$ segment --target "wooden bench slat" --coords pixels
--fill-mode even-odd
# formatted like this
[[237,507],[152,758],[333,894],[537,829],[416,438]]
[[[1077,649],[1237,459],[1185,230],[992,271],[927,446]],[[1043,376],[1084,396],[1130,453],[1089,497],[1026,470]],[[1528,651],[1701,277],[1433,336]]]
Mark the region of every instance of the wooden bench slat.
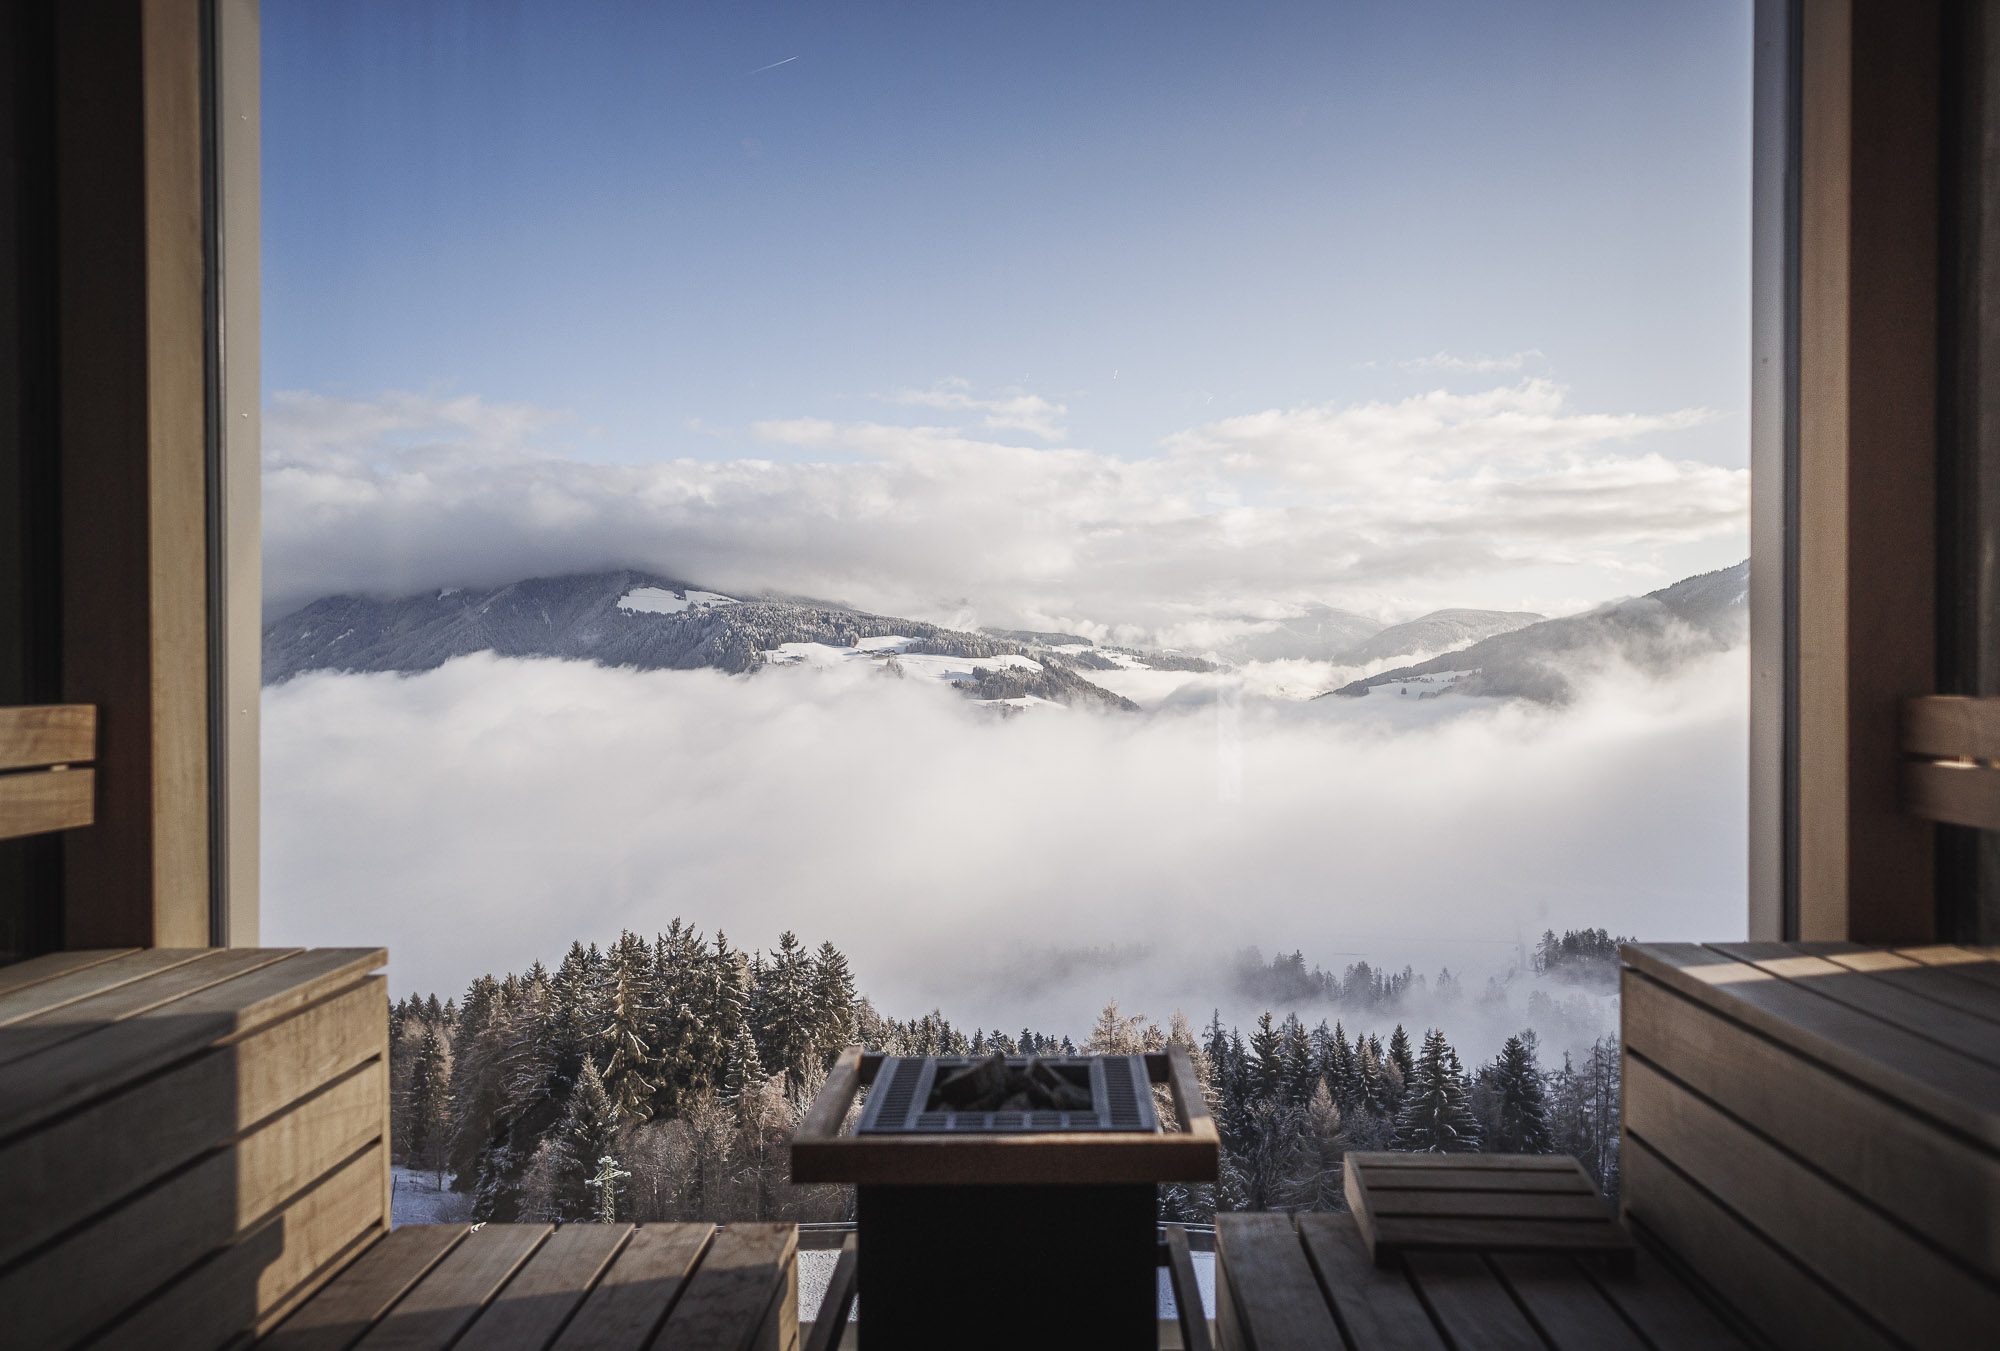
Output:
[[556,1344],[557,1351],[643,1351],[681,1293],[716,1229],[709,1224],[646,1224],[637,1229],[582,1304]]
[[1902,1330],[1918,1345],[1973,1345],[2000,1323],[2000,1293],[1840,1188],[1635,1057],[1628,1058],[1624,1080],[1626,1132],[1647,1142],[1712,1195],[1726,1197],[1735,1214],[1884,1325]]
[[1672,990],[1740,1022],[1782,1046],[1862,1082],[1887,1097],[2000,1151],[2000,1073],[1983,1063],[1747,963],[1695,944],[1640,944],[1621,949],[1629,965]]
[[386,952],[379,949],[311,949],[178,1000],[172,1016],[131,1020],[117,1025],[115,1037],[105,1029],[11,1064],[0,1078],[0,1142],[47,1119],[74,1109],[148,1075],[179,1058],[260,1028],[356,983],[386,962]]
[[797,1346],[796,1226],[786,1223],[731,1223],[718,1231],[661,1330],[657,1342],[680,1351],[749,1351],[754,1347],[791,1350]]
[[60,704],[56,705],[20,705],[0,707],[0,770],[87,763],[95,759],[97,706],[86,704]]
[[1599,1196],[1568,1193],[1506,1193],[1394,1189],[1370,1186],[1369,1195],[1370,1212],[1379,1217],[1426,1217],[1530,1219],[1604,1221],[1615,1218],[1609,1204]]
[[1342,1345],[1341,1337],[1290,1217],[1282,1214],[1223,1214],[1216,1215],[1217,1314],[1224,1346],[1252,1347],[1257,1351],[1325,1351]]
[[1432,1315],[1458,1351],[1547,1351],[1544,1343],[1492,1271],[1476,1253],[1415,1252],[1404,1255],[1407,1271]]
[[258,1344],[259,1351],[346,1351],[469,1232],[470,1226],[462,1224],[405,1225],[383,1236]]
[[[387,1222],[380,1177],[388,1162],[379,1144],[360,1155],[277,1214],[183,1276],[92,1345],[114,1351],[208,1351],[238,1341],[247,1328],[253,1336],[265,1330],[290,1304],[300,1289],[325,1276]],[[259,1309],[276,1310],[261,1321],[256,1314]]]
[[547,1224],[485,1225],[470,1233],[420,1279],[363,1337],[356,1351],[445,1351],[552,1231]]
[[1948,1006],[1956,1012],[1993,1025],[2000,1025],[2000,988],[1964,976],[1964,970],[1925,964],[1896,952],[1880,949],[1864,949],[1849,953],[1818,953],[1838,967],[1870,976],[1873,980],[1917,997]]
[[172,1016],[171,1004],[185,997],[281,960],[299,949],[217,949],[173,968],[0,1028],[0,1074],[6,1065],[124,1021],[157,1013]]
[[2000,1159],[1903,1107],[1634,971],[1625,973],[1621,1015],[1629,1055],[1641,1057],[1716,1102],[1791,1153],[1836,1176],[1862,1196],[1996,1279],[2000,1279],[2000,1229],[1991,1220],[2000,1210]]
[[1851,1348],[1855,1351],[1890,1351],[1898,1346],[1846,1301],[1684,1177],[1640,1139],[1629,1135],[1620,1159],[1625,1181],[1621,1196],[1646,1198],[1643,1209],[1626,1200],[1628,1221],[1642,1225],[1670,1251],[1705,1255],[1704,1273],[1719,1295],[1783,1351],[1823,1351],[1828,1347]]
[[77,969],[0,994],[0,1028],[30,1018],[202,957],[212,950],[204,948],[155,948],[130,951],[107,961],[84,964]]
[[95,793],[95,770],[85,767],[0,774],[0,840],[45,834],[91,825],[94,819]]
[[1391,1179],[1392,1188],[1398,1192],[1437,1191],[1510,1195],[1596,1196],[1596,1189],[1588,1177],[1575,1170],[1523,1172],[1504,1172],[1485,1170],[1436,1169],[1423,1171],[1411,1170],[1398,1172]]
[[1831,958],[1787,951],[1787,944],[1711,944],[1714,949],[1736,957],[1828,999],[1935,1042],[1990,1067],[2000,1070],[2000,1026],[1984,1017],[1972,1015],[1882,979],[1880,973],[1853,969]]
[[[372,1073],[360,1072],[149,1191],[24,1260],[0,1278],[0,1306],[14,1310],[10,1331],[30,1346],[65,1346],[170,1280],[211,1251],[222,1249],[379,1137],[387,1108],[387,1072]],[[62,1291],[62,1298],[43,1298],[48,1291]]]
[[635,1228],[629,1224],[576,1223],[562,1226],[543,1243],[490,1303],[455,1346],[453,1351],[540,1351],[551,1342],[602,1275]]
[[1651,1351],[1597,1287],[1586,1277],[1573,1258],[1523,1254],[1498,1254],[1489,1263],[1556,1351]]
[[1461,1250],[1566,1253],[1588,1252],[1615,1255],[1630,1251],[1630,1239],[1616,1224],[1597,1221],[1451,1217],[1412,1217],[1391,1215],[1374,1217],[1376,1251],[1404,1253],[1419,1250],[1457,1251]]
[[1656,1351],[1745,1351],[1743,1340],[1727,1327],[1719,1315],[1642,1247],[1636,1251],[1632,1271],[1587,1270],[1583,1273],[1644,1332]]
[[1926,966],[1945,970],[1959,978],[1989,987],[2000,987],[2000,950],[1964,945],[1935,944],[1893,949],[1897,954]]
[[1444,1351],[1445,1345],[1406,1277],[1399,1271],[1378,1267],[1373,1261],[1350,1214],[1312,1213],[1298,1216],[1297,1227],[1306,1254],[1322,1288],[1359,1351]]
[[0,995],[6,995],[60,976],[83,970],[140,951],[134,947],[108,949],[80,950],[52,953],[0,967]]
[[1572,1176],[1579,1172],[1579,1165],[1566,1155],[1450,1153],[1400,1153],[1381,1151],[1357,1151],[1354,1155],[1370,1168],[1385,1171],[1425,1172],[1443,1170],[1495,1175],[1555,1173]]

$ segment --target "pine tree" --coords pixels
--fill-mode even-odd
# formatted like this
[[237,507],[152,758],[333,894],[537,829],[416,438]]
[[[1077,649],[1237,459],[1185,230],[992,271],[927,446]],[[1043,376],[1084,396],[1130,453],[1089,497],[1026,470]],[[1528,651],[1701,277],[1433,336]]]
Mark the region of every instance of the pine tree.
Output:
[[1377,1040],[1371,1037],[1362,1043],[1358,1059],[1358,1079],[1360,1091],[1360,1102],[1364,1111],[1379,1118],[1388,1116],[1391,1108],[1388,1084],[1384,1076]]
[[1273,1102],[1278,1101],[1283,1080],[1283,1050],[1282,1037],[1273,1024],[1272,1014],[1267,1010],[1261,1014],[1250,1042],[1251,1061],[1248,1067],[1249,1084],[1247,1097],[1259,1102]]
[[650,1043],[654,1052],[657,1098],[665,1117],[682,1116],[698,1087],[700,1051],[708,1037],[701,1023],[701,974],[707,959],[704,943],[696,932],[675,917],[666,931],[656,936],[652,956],[653,1023]]
[[488,974],[473,981],[457,1020],[451,1093],[454,1117],[449,1144],[449,1165],[454,1177],[454,1190],[472,1190],[480,1173],[480,1159],[503,1122],[508,1107],[502,1064],[503,1055],[511,1037],[510,1014],[501,983]]
[[1415,1059],[1395,1131],[1395,1148],[1406,1151],[1439,1153],[1468,1152],[1478,1149],[1478,1128],[1469,1105],[1469,1092],[1458,1057],[1438,1029],[1427,1032],[1420,1055]]
[[1415,1065],[1409,1038],[1400,1022],[1394,1028],[1388,1047],[1388,1057],[1397,1067],[1406,1083],[1411,1080]]
[[1281,1100],[1289,1106],[1303,1107],[1310,1102],[1320,1081],[1316,1059],[1313,1055],[1310,1040],[1302,1025],[1295,1017],[1288,1017],[1285,1029],[1280,1091]]
[[600,1202],[587,1183],[597,1172],[603,1159],[616,1153],[618,1126],[617,1112],[599,1074],[593,1058],[586,1053],[557,1138],[555,1193],[564,1219],[584,1219],[597,1211]]
[[721,1084],[725,1095],[733,1100],[762,1084],[766,1076],[755,1041],[747,1024],[740,1026]]
[[1364,1094],[1358,1058],[1341,1023],[1337,1021],[1334,1027],[1331,1043],[1330,1060],[1324,1071],[1330,1092],[1336,1105],[1344,1115],[1352,1113],[1363,1104]]
[[624,1123],[635,1126],[651,1118],[656,1085],[647,1077],[649,1050],[641,1031],[650,1023],[644,997],[648,952],[645,943],[629,932],[621,935],[611,957],[611,992],[603,1026],[597,1038],[597,1052],[605,1057],[602,1079]]
[[1233,1066],[1231,1060],[1229,1034],[1220,1023],[1219,1009],[1213,1012],[1211,1022],[1205,1032],[1205,1050],[1210,1068],[1210,1082],[1212,1093],[1211,1111],[1219,1113],[1222,1101],[1233,1096]]
[[752,1002],[761,1058],[769,1073],[783,1075],[787,1085],[796,1084],[807,1060],[818,1053],[812,963],[795,934],[788,930],[782,933],[768,963],[753,966]]
[[1343,1154],[1346,1144],[1343,1129],[1343,1116],[1323,1079],[1316,1083],[1314,1093],[1300,1109],[1299,1173],[1291,1189],[1295,1203],[1320,1211],[1343,1209]]
[[814,960],[811,975],[813,1005],[816,1016],[814,1051],[822,1067],[827,1066],[856,1039],[856,986],[845,956],[830,942],[822,942]]
[[452,1070],[449,1040],[440,1023],[423,1023],[422,1039],[412,1065],[407,1112],[408,1130],[406,1154],[411,1166],[435,1169],[440,1188],[450,1141],[451,1117],[450,1085]]
[[1496,1152],[1546,1154],[1554,1150],[1545,1089],[1533,1046],[1534,1033],[1508,1037],[1496,1059],[1491,1077],[1496,1128],[1486,1146]]

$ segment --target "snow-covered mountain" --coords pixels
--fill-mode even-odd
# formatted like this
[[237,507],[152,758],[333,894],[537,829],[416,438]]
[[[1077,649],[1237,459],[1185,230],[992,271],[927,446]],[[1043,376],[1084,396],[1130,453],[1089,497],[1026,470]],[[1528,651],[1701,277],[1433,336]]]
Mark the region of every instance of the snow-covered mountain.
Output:
[[1339,660],[1344,652],[1383,630],[1381,622],[1356,613],[1324,605],[1310,605],[1297,617],[1275,621],[1269,629],[1249,633],[1226,646],[1221,655],[1235,661],[1272,661],[1294,659],[1322,661]]
[[1546,617],[1536,613],[1462,609],[1447,609],[1433,612],[1417,619],[1381,630],[1357,645],[1340,653],[1335,660],[1343,666],[1363,666],[1379,661],[1421,653],[1451,652],[1492,636],[1515,630],[1541,621]]
[[[867,665],[887,675],[940,681],[1002,711],[1045,703],[1127,710],[1186,686],[1167,674],[1204,675],[1218,669],[1209,659],[1176,652],[1105,646],[1073,633],[1017,631],[967,631],[800,598],[737,598],[650,573],[623,571],[528,580],[488,590],[451,589],[398,599],[330,596],[271,623],[264,632],[264,680],[275,685],[307,671],[420,672],[472,653],[573,659],[643,669],[716,669],[736,675],[767,667]],[[1445,648],[1444,655],[1354,681],[1331,692],[1354,697],[1390,684],[1563,703],[1580,674],[1610,654],[1644,669],[1663,670],[1687,656],[1735,645],[1747,629],[1747,563],[1576,615],[1547,621],[1531,613],[1450,609],[1387,628],[1325,605],[1247,639],[1225,654],[1239,660],[1278,660],[1314,654],[1349,668]]]
[[[263,643],[263,678],[275,684],[307,671],[415,672],[433,669],[455,657],[490,651],[502,656],[569,658],[643,669],[713,668],[738,674],[766,665],[827,665],[861,660],[894,675],[926,676],[956,685],[974,699],[1017,706],[1042,702],[1133,710],[1137,706],[1081,676],[1071,655],[1039,642],[949,629],[920,621],[867,614],[820,602],[785,599],[738,599],[651,574],[625,571],[529,580],[481,592],[454,589],[389,600],[349,596],[323,598],[266,626]],[[1088,641],[1068,635],[1047,635],[1084,648]]]
[[1610,655],[1646,671],[1663,672],[1691,655],[1728,649],[1744,641],[1748,624],[1748,560],[1733,567],[1692,577],[1646,595],[1606,604],[1584,613],[1530,624],[1423,662],[1357,680],[1329,693],[1358,698],[1379,687],[1420,682],[1432,693],[1446,686],[1465,694],[1521,697],[1558,704],[1572,697],[1577,673]]

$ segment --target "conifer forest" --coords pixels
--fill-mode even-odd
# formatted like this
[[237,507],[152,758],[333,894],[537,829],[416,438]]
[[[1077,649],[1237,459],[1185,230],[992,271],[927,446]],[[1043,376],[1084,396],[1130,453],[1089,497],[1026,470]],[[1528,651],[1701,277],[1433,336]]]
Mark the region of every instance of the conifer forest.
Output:
[[[786,1146],[840,1051],[853,1044],[892,1054],[1126,1054],[1184,1045],[1201,1079],[1223,1143],[1222,1177],[1214,1186],[1162,1185],[1162,1219],[1206,1223],[1218,1209],[1344,1209],[1340,1160],[1346,1150],[1546,1152],[1574,1154],[1611,1195],[1618,1183],[1618,1045],[1600,1037],[1585,1055],[1546,1064],[1534,1030],[1507,1037],[1493,1061],[1468,1067],[1441,1031],[1394,1021],[1422,977],[1350,967],[1341,977],[1306,971],[1297,955],[1251,970],[1279,994],[1309,993],[1373,1027],[1396,1022],[1388,1037],[1264,1012],[1247,1031],[1213,1018],[1198,1029],[1177,1012],[1165,1027],[1107,1004],[1081,1046],[1064,1035],[957,1028],[938,1011],[906,1021],[882,1016],[857,989],[845,956],[829,942],[811,950],[787,931],[769,952],[739,950],[676,920],[650,942],[628,931],[606,950],[576,943],[556,967],[475,980],[461,999],[405,998],[391,1007],[392,1132],[397,1161],[468,1197],[474,1220],[843,1220],[851,1217],[851,1190],[789,1183]],[[1538,974],[1569,981],[1605,980],[1615,965],[1616,941],[1600,931],[1544,936],[1533,958]]]

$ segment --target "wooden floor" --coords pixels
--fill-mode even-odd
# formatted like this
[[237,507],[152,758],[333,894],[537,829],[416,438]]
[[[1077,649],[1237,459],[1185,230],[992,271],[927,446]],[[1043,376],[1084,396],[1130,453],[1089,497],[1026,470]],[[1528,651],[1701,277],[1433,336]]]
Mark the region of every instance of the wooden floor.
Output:
[[750,1224],[708,1224],[418,1225],[400,1227],[370,1247],[257,1345],[275,1351],[445,1351],[639,1351],[654,1346],[686,1351],[797,1351],[796,1229],[788,1224]]
[[1740,1351],[1744,1344],[1686,1287],[1643,1251],[1623,1274],[1602,1259],[1478,1252],[1414,1253],[1386,1267],[1373,1263],[1352,1215],[1318,1213],[1293,1217],[1281,1214],[1228,1214],[1217,1217],[1216,1307],[1219,1342],[1226,1351],[1599,1351]]

